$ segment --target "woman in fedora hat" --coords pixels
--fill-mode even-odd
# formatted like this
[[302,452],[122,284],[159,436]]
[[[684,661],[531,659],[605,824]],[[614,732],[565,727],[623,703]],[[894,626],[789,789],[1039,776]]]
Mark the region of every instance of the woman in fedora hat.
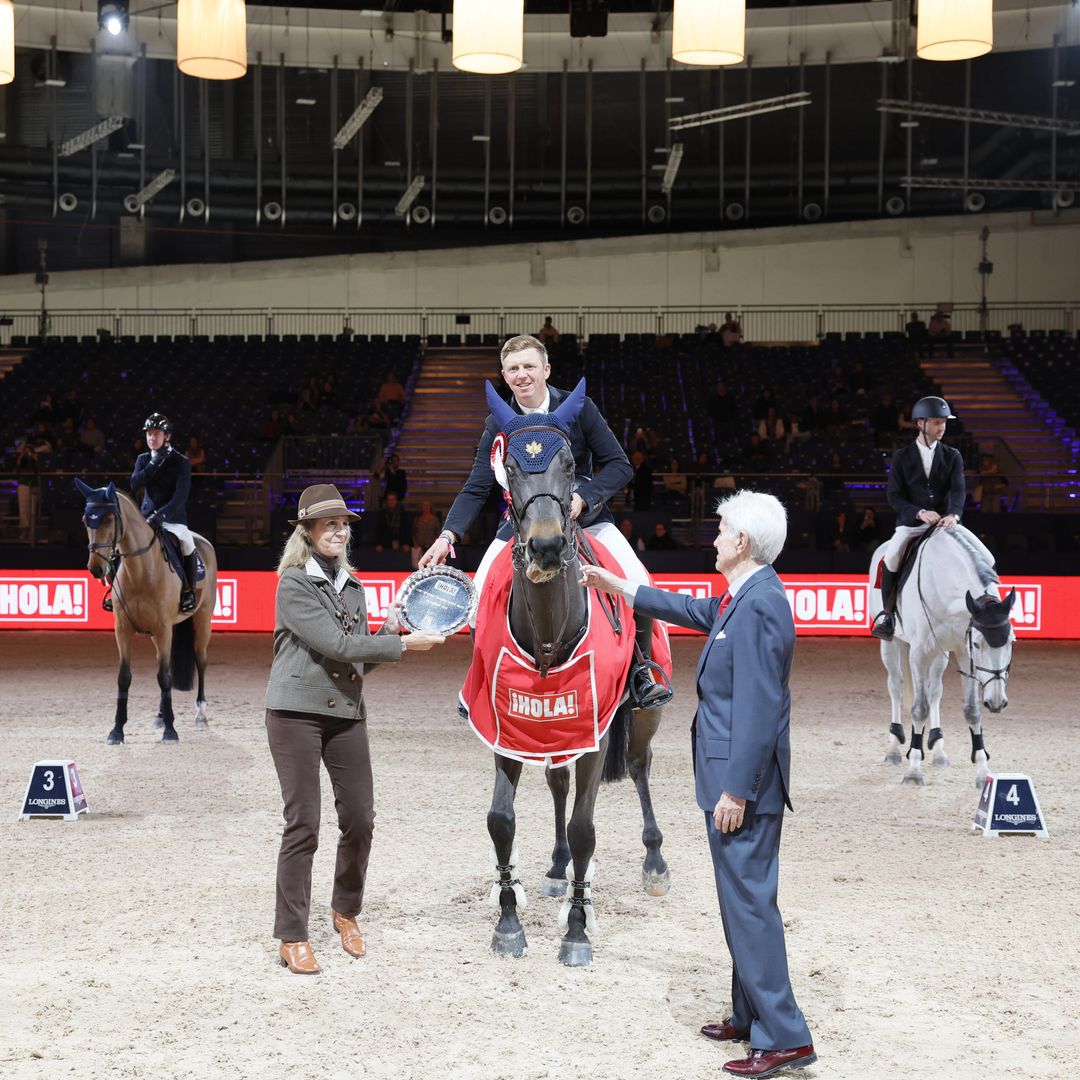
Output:
[[282,790],[285,824],[278,861],[275,936],[280,939],[280,959],[293,973],[312,974],[320,972],[308,939],[312,862],[318,843],[321,800],[319,762],[323,761],[332,780],[340,830],[330,917],[345,952],[354,957],[364,956],[365,945],[355,919],[361,908],[374,822],[373,786],[362,678],[375,664],[400,660],[406,650],[426,650],[445,640],[441,635],[423,631],[401,636],[397,606],[392,606],[378,634],[369,633],[364,591],[348,561],[351,521],[358,520],[332,484],[310,486],[301,493],[295,526],[279,562],[273,661],[266,697],[266,722],[269,744]]

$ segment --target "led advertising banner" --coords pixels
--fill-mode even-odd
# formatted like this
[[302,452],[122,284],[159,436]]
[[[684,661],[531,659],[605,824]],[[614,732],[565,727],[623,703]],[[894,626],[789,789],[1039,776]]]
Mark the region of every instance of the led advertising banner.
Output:
[[[112,630],[112,615],[102,610],[103,585],[84,571],[0,571],[0,630]],[[798,633],[804,636],[859,636],[867,634],[870,622],[867,579],[857,575],[823,575],[791,574],[783,578]],[[1018,638],[1080,639],[1080,577],[1027,577],[1002,579],[1003,591],[1014,586],[1018,595],[1011,616]],[[277,577],[269,571],[223,572],[218,581],[213,627],[218,631],[273,631]],[[397,590],[408,574],[401,572],[360,572],[366,593],[371,629],[378,629]],[[724,578],[716,574],[659,574],[653,577],[658,587],[698,597],[718,596],[725,590]],[[687,633],[674,627],[673,633]]]

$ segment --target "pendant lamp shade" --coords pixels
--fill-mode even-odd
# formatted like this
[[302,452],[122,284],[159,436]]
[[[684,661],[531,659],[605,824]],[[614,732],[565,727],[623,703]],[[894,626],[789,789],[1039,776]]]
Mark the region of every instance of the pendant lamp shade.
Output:
[[505,74],[518,70],[523,63],[524,0],[454,0],[452,62],[459,70],[482,74]]
[[247,71],[246,12],[244,0],[177,0],[177,63],[181,71],[190,76],[214,80],[228,80],[242,77]]
[[14,59],[15,55],[14,10],[11,0],[0,0],[0,86],[14,81],[15,69]]
[[926,60],[949,61],[965,60],[990,52],[993,45],[993,0],[918,0],[916,50],[918,57]]
[[745,0],[674,0],[672,53],[673,59],[683,64],[717,66],[741,63],[745,57]]

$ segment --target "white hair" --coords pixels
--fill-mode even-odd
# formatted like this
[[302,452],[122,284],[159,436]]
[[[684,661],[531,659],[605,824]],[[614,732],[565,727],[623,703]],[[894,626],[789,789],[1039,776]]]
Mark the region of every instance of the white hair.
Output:
[[727,522],[729,532],[747,534],[750,547],[750,558],[759,563],[772,564],[779,556],[785,543],[787,531],[787,513],[783,504],[774,495],[743,489],[722,499],[716,505],[716,513]]

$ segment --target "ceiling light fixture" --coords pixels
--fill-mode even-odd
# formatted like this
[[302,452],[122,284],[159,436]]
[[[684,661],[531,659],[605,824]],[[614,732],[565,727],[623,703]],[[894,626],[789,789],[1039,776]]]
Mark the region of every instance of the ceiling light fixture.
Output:
[[524,0],[453,0],[453,27],[452,62],[459,70],[481,74],[507,74],[520,69],[523,61],[524,21]]
[[745,29],[746,13],[745,0],[675,0],[673,18],[672,57],[678,62],[690,65],[721,66],[741,63],[745,57]]

